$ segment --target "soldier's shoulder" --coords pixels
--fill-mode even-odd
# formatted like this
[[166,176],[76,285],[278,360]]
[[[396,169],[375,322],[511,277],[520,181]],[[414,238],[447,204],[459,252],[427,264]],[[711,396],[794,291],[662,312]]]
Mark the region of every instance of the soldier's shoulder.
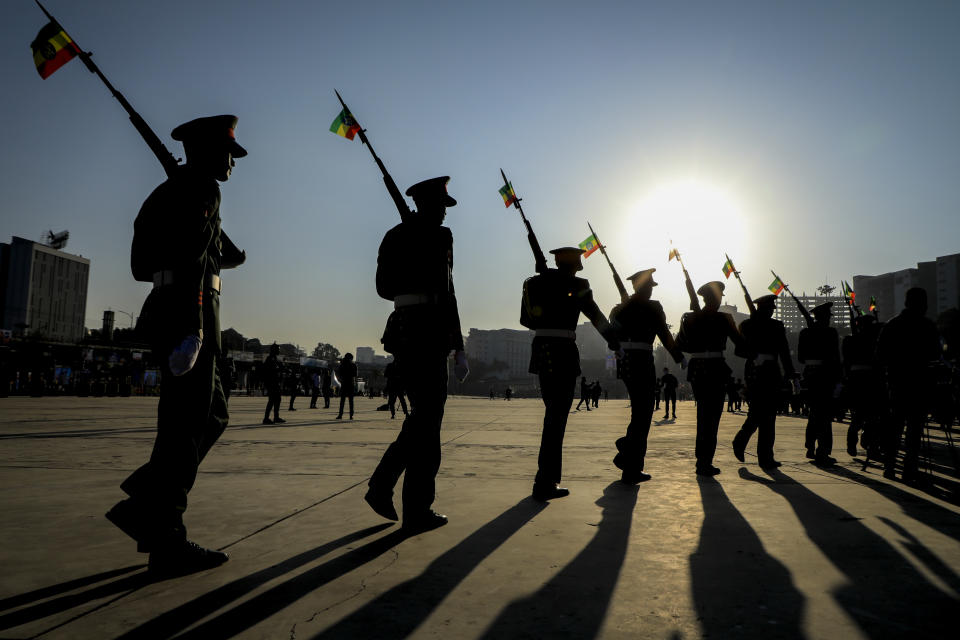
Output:
[[584,278],[574,276],[570,279],[572,279],[575,289],[581,291],[590,289],[590,284],[588,280]]

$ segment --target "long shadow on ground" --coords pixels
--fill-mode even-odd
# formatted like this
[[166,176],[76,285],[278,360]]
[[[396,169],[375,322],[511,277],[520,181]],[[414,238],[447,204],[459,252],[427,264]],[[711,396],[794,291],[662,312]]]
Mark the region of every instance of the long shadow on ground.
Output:
[[584,639],[596,637],[602,627],[627,550],[634,507],[637,499],[638,487],[625,485],[618,481],[607,486],[597,504],[602,507],[602,518],[593,537],[578,555],[535,593],[509,604],[485,631],[482,637],[486,639],[522,638],[573,638]]
[[127,639],[149,639],[170,637],[227,605],[237,600],[269,581],[290,572],[339,548],[379,532],[390,526],[388,522],[351,533],[224,585],[160,615],[123,634],[120,638]]
[[802,627],[805,598],[794,584],[789,570],[775,558],[768,554],[757,534],[728,498],[721,484],[713,478],[697,476],[704,509],[704,518],[698,547],[690,559],[690,566],[693,598],[704,637],[769,638],[805,638]]
[[325,638],[403,638],[412,633],[435,609],[454,588],[489,555],[545,508],[545,504],[527,497],[477,530],[458,544],[432,562],[420,575],[394,587],[348,616],[315,636],[315,640]]
[[859,518],[833,504],[778,470],[769,472],[773,479],[759,477],[741,467],[740,477],[763,484],[783,497],[793,509],[807,536],[846,578],[845,584],[833,590],[836,601],[868,638],[898,638],[911,637],[938,638],[955,637],[956,611],[960,600],[949,596],[932,584],[892,545],[860,522]]

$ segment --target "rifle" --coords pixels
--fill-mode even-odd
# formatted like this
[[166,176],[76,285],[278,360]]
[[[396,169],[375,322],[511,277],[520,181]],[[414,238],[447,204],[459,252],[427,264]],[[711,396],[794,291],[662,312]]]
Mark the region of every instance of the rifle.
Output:
[[[520,213],[522,220],[526,227],[528,240],[535,259],[535,270],[538,274],[546,272],[548,268],[545,257],[533,230],[522,209],[520,203],[521,199],[514,194],[513,204]],[[502,168],[500,170],[504,183],[508,190],[512,191],[512,185],[507,179]]]
[[[384,164],[377,155],[369,141],[365,133],[365,129],[361,127],[358,132],[362,144],[366,145],[382,173],[384,183],[388,192],[395,204],[400,215],[401,221],[405,221],[414,214],[410,209],[392,177],[387,170]],[[345,103],[337,90],[334,90],[344,110],[346,116],[359,126],[359,122],[355,118]]]
[[857,333],[857,324],[856,322],[857,318],[863,315],[861,309],[854,302],[849,293],[851,290],[845,281],[841,283],[844,290],[844,296],[848,309],[850,320],[851,333]]
[[686,269],[679,251],[675,247],[671,252],[671,256],[675,255],[681,266],[685,279],[685,283],[689,298],[690,298],[690,310],[696,312],[701,310],[700,302],[699,299],[688,272]]
[[[741,279],[739,271],[734,268],[733,273],[735,276],[741,287],[745,297],[746,303],[751,314],[756,313],[756,308],[752,298],[751,297]],[[732,267],[733,263],[727,254],[724,255]]]
[[[803,317],[808,327],[812,327],[815,322],[800,300],[799,301],[786,284],[783,284],[783,287],[792,298],[797,305],[799,310]],[[783,280],[771,269],[771,272],[782,284]]]
[[604,256],[611,270],[615,284],[621,296],[622,301],[625,301],[630,297],[619,275],[608,256],[604,246],[588,221],[588,227],[598,244],[599,249]]
[[[77,46],[79,57],[90,72],[96,74],[102,81],[128,114],[130,121],[162,165],[168,177],[172,177],[179,165],[178,161],[165,146],[159,138],[119,91],[115,89],[105,76],[92,60],[91,53],[83,51],[72,37],[71,38]],[[35,0],[36,3],[50,21],[56,24],[60,24],[45,8],[39,1]]]

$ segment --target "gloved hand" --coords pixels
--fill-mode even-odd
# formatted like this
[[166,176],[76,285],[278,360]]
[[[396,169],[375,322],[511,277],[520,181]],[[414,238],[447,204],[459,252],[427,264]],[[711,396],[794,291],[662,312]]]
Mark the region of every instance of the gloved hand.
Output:
[[459,382],[463,382],[469,373],[469,367],[464,351],[456,351],[454,358],[455,362],[454,369],[455,376]]
[[181,376],[189,372],[195,366],[202,343],[202,339],[198,336],[194,335],[190,335],[185,337],[181,344],[173,350],[168,359],[168,364],[172,374],[175,376]]

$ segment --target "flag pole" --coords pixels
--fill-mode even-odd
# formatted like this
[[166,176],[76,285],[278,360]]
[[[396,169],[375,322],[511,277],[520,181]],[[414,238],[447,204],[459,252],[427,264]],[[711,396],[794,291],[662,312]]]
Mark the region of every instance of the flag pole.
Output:
[[756,313],[756,308],[754,302],[743,283],[739,272],[734,265],[728,254],[724,253],[727,261],[733,268],[733,273],[735,276],[743,291],[748,308],[751,314]]
[[784,290],[788,293],[797,305],[799,310],[804,318],[807,325],[809,327],[813,325],[814,321],[810,314],[799,299],[792,292],[787,284],[771,269],[771,272],[777,280],[779,280],[782,285]]
[[344,114],[352,119],[359,127],[358,134],[362,144],[366,145],[376,163],[381,171],[385,185],[398,210],[402,221],[405,221],[412,213],[395,182],[382,161],[376,153],[369,141],[366,135],[365,130],[355,118],[336,89],[335,93],[344,110]]
[[[520,203],[521,199],[513,190],[515,208],[519,211],[528,233],[528,241],[534,256],[536,274],[545,273],[548,269],[545,257],[540,246],[537,238],[527,218],[526,218]],[[501,167],[500,171],[506,187],[512,191],[512,186],[506,177],[505,173]]]
[[[77,47],[78,55],[88,69],[99,77],[111,93],[118,101],[127,113],[131,122],[154,154],[160,162],[168,176],[171,177],[179,165],[178,161],[165,146],[160,139],[126,99],[109,81],[93,61],[90,53],[83,50],[72,36],[68,35]],[[58,25],[67,33],[60,23],[49,13],[39,0],[35,0],[37,5],[50,21]]]
[[587,222],[588,227],[597,242],[599,249],[604,256],[612,272],[614,281],[621,296],[622,301],[625,301],[630,297],[619,275],[607,254],[604,246],[589,222]]

